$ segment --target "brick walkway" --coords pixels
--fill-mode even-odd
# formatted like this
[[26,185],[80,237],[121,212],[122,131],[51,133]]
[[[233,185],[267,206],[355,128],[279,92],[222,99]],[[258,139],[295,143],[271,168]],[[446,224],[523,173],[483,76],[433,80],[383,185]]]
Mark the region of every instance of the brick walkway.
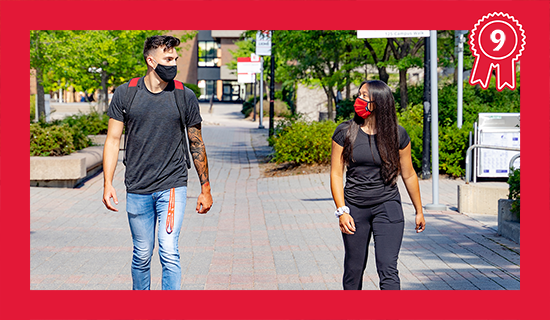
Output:
[[[187,206],[180,241],[182,273],[182,289],[235,289],[286,290],[341,289],[343,246],[331,197],[328,173],[270,178],[261,178],[256,154],[263,155],[268,149],[265,142],[266,130],[257,130],[257,123],[241,120],[240,105],[214,105],[214,112],[209,114],[207,105],[202,107],[204,121],[203,134],[207,148],[214,205],[208,215],[199,215],[193,211],[200,188],[194,168],[190,175]],[[107,211],[102,204],[103,174],[93,177],[79,188],[31,188],[31,289],[89,290],[100,289],[131,289],[130,267],[132,252],[132,242],[125,211],[124,166],[119,162],[114,182],[119,198],[118,213]],[[461,180],[440,179],[440,202],[452,210],[426,213],[427,230],[419,235],[414,232],[414,211],[404,187],[400,182],[406,222],[404,238],[398,266],[403,289],[436,290],[468,289],[495,290],[520,288],[520,246],[496,234],[496,217],[475,217],[458,214],[456,191]],[[375,268],[372,243],[364,283],[364,289],[378,289],[378,278]],[[161,269],[156,247],[152,264],[152,289],[160,289]],[[420,182],[423,204],[432,203],[431,184],[430,180]]]

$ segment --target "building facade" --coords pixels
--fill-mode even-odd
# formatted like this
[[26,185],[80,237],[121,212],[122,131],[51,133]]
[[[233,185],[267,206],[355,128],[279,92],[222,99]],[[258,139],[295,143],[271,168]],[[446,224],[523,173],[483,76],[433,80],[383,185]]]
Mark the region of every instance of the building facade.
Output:
[[[244,30],[199,30],[196,36],[192,39],[180,45],[183,48],[179,51],[178,68],[179,71],[176,79],[185,83],[197,84],[201,90],[200,101],[210,101],[211,97],[215,102],[238,102],[242,101],[246,93],[246,85],[237,83],[237,75],[236,70],[230,70],[226,65],[234,59],[230,51],[238,50],[236,43]],[[175,36],[182,36],[186,31],[172,31],[168,34]]]

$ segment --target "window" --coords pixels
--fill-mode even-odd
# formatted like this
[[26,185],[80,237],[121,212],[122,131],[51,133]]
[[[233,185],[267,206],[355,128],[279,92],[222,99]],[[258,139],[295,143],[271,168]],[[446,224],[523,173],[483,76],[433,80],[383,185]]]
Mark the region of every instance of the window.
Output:
[[[242,101],[241,94],[241,84],[236,81],[223,81],[223,92],[222,101]],[[244,90],[244,85],[243,88]]]
[[214,97],[214,100],[217,100],[217,96],[216,92],[217,88],[217,81],[215,80],[198,80],[198,85],[201,91],[201,96],[200,94],[199,100],[206,101],[204,100],[209,101],[212,96]]
[[218,54],[218,44],[214,41],[198,41],[198,67],[219,67],[220,58]]

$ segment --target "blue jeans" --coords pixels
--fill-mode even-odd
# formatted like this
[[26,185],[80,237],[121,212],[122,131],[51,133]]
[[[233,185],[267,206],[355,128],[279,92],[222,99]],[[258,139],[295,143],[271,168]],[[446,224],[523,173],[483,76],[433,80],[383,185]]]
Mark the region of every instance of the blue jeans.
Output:
[[141,194],[127,193],[127,206],[128,218],[133,240],[133,256],[131,268],[133,284],[133,290],[150,290],[150,267],[155,241],[155,229],[157,221],[159,225],[158,236],[160,261],[162,265],[162,290],[176,290],[180,288],[181,282],[181,273],[180,258],[178,248],[178,241],[185,210],[187,186],[175,188],[174,222],[173,231],[169,234],[166,229],[166,223],[168,212],[170,189],[150,194]]

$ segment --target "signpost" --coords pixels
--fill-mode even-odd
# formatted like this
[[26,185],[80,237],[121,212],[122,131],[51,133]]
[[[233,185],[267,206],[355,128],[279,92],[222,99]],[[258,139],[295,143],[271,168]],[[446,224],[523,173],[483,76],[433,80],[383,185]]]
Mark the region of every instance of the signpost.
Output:
[[[258,30],[256,37],[256,55],[260,56],[264,56],[271,55],[272,37],[272,30]],[[259,129],[263,129],[265,127],[262,125],[263,113],[263,100],[264,102],[263,95],[263,59],[261,59],[261,63],[262,67],[261,69],[260,86],[260,102],[259,125]]]
[[462,127],[463,117],[463,60],[464,44],[465,40],[464,35],[468,33],[468,30],[455,30],[455,50],[457,54],[458,58],[457,75],[458,75],[457,84],[458,85],[457,92],[457,127],[460,128]]
[[439,204],[439,143],[438,136],[438,84],[437,61],[437,30],[430,30],[430,71],[431,103],[431,133],[432,155],[432,197],[433,203],[425,205],[426,210],[442,211],[446,210],[446,206],[442,204]]
[[[256,73],[261,73],[260,98],[260,108],[259,129],[263,128],[262,122],[263,106],[263,94],[262,90],[263,84],[263,59],[259,56],[255,54],[251,54],[251,58],[243,57],[237,58],[237,74],[239,83],[254,83],[255,87],[256,79]],[[255,104],[254,106],[254,113],[255,111]]]

